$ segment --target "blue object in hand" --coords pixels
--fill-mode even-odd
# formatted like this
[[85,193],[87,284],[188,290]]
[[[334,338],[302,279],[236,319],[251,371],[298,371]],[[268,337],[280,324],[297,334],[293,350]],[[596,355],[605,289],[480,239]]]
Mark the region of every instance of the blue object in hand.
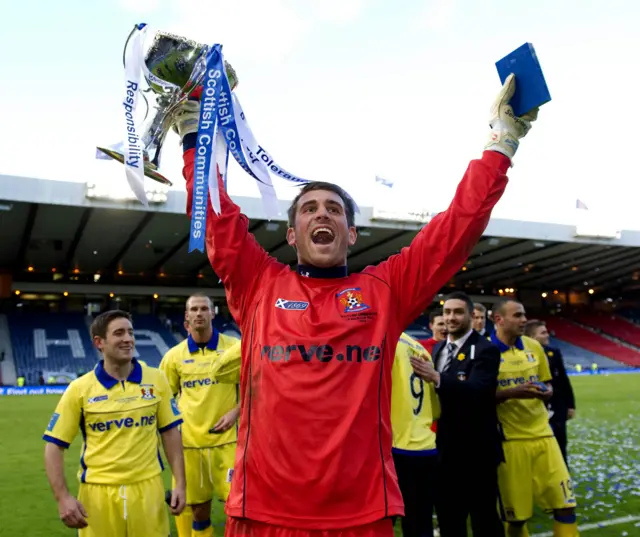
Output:
[[536,382],[532,384],[539,388],[542,392],[547,392],[548,390],[547,386],[542,382]]
[[534,109],[552,100],[538,59],[532,43],[526,43],[498,61],[496,65],[500,79],[503,85],[508,75],[514,73],[516,81],[516,89],[510,103],[516,116],[521,116]]

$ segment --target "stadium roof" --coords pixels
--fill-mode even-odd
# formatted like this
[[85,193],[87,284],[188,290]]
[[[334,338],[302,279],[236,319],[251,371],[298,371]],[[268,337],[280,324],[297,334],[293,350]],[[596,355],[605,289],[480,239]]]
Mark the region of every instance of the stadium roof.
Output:
[[[101,284],[197,287],[218,287],[218,280],[204,255],[197,253],[188,254],[189,221],[184,215],[186,193],[179,191],[168,191],[166,202],[145,208],[136,202],[122,202],[88,199],[86,184],[0,175],[0,268],[13,273],[14,281],[29,282],[73,281],[93,285],[95,273],[101,273]],[[491,294],[502,288],[567,291],[594,288],[598,297],[640,288],[640,231],[622,231],[616,238],[576,238],[576,226],[492,219],[484,236],[474,250],[467,264],[452,283],[475,294],[482,290]],[[357,271],[370,264],[375,264],[408,245],[423,223],[378,220],[375,208],[361,206],[357,220],[360,236],[349,255],[350,270]],[[264,248],[285,263],[295,264],[295,254],[285,241],[287,201],[282,201],[282,219],[266,221],[260,200],[252,197],[233,197],[250,219],[250,228]]]

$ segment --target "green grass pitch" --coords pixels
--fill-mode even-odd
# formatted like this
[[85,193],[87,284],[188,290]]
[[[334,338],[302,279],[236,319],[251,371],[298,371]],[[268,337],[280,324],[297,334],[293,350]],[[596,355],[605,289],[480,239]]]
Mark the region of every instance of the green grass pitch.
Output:
[[[597,537],[640,536],[640,375],[624,375],[572,377],[578,407],[577,420],[570,422],[570,462],[579,505],[579,524],[597,526],[581,533]],[[0,397],[0,480],[2,535],[28,535],[32,537],[75,536],[74,530],[67,529],[58,519],[57,507],[52,498],[43,468],[43,442],[41,438],[59,396]],[[76,438],[66,457],[67,479],[73,491],[77,490],[76,474],[79,458],[80,439]],[[530,524],[531,535],[546,535],[552,528],[552,522],[548,516],[539,513]],[[224,516],[221,505],[216,501],[213,517],[216,535],[223,535]],[[625,517],[632,517],[636,520],[620,522]],[[597,528],[603,522],[611,524]]]

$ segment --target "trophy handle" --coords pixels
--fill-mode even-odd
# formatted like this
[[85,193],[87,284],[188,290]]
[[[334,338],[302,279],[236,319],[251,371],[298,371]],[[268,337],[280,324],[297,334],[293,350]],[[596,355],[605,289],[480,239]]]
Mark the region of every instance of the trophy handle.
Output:
[[[160,183],[164,184],[168,186],[172,186],[172,183],[164,176],[157,171],[155,164],[145,161],[144,164],[144,175]],[[112,149],[101,147],[97,147],[97,149],[106,155],[123,164],[124,164],[124,155]]]

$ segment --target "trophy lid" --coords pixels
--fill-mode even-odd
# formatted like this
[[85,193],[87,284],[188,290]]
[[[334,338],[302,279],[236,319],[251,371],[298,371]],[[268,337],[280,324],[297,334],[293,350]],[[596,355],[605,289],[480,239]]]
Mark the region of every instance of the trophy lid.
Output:
[[[150,72],[160,79],[174,85],[184,91],[188,86],[193,87],[194,79],[199,78],[195,72],[199,60],[207,53],[208,49],[206,45],[197,42],[168,32],[157,31],[145,57],[145,63]],[[237,86],[238,79],[234,69],[225,60],[225,69],[232,90]],[[164,89],[148,80],[153,90],[159,93],[164,93]],[[202,69],[204,74],[204,65]]]
[[[192,40],[165,32],[157,32],[145,56],[145,63],[150,72],[157,77],[182,89],[188,84],[195,68],[197,60],[201,57],[206,48],[205,46]],[[150,83],[154,90],[162,92],[164,90]]]

